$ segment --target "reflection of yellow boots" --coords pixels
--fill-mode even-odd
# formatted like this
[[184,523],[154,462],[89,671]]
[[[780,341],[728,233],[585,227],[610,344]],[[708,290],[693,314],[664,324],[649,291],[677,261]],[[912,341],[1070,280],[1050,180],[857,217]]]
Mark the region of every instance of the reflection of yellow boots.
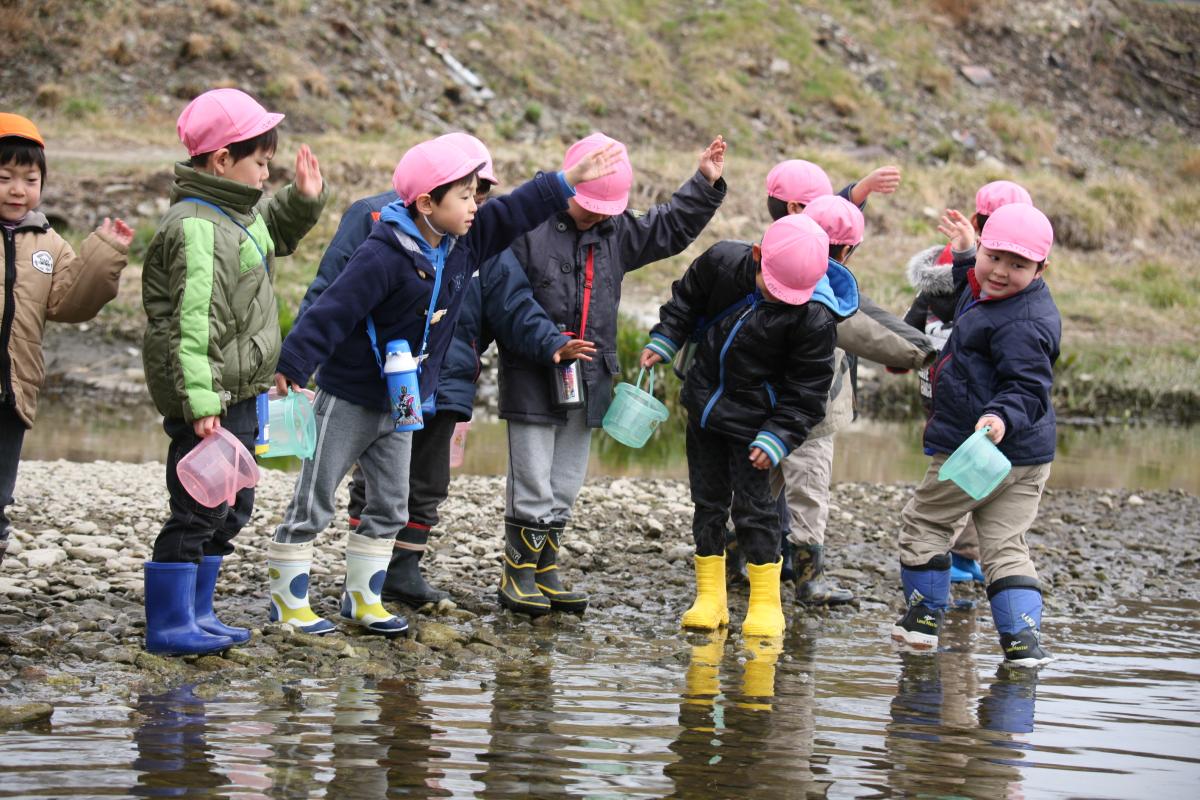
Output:
[[743,637],[776,637],[784,635],[785,621],[781,606],[780,589],[780,578],[782,566],[782,559],[774,563],[761,565],[747,564],[750,586],[750,593],[747,612],[742,628]]
[[686,675],[686,702],[699,705],[712,705],[715,697],[720,693],[719,680],[719,669],[723,656],[727,633],[727,628],[721,628],[709,634],[706,643],[692,647],[691,659]]
[[682,627],[708,630],[714,630],[723,625],[727,625],[729,621],[725,576],[725,555],[694,556],[697,589],[694,604],[682,615]]
[[[742,689],[742,694],[749,698],[769,698],[774,696],[774,686],[777,660],[782,651],[783,645],[782,637],[745,637],[745,647],[754,657],[745,662]],[[738,706],[754,710],[771,710],[770,703],[753,703],[741,702]]]

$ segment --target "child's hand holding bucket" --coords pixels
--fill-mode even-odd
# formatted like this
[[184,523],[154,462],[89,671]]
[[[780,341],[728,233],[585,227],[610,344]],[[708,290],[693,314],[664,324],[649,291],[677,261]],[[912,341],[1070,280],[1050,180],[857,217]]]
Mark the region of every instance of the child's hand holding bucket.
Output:
[[990,440],[995,444],[999,445],[1005,434],[1005,424],[1002,418],[996,415],[990,414],[986,414],[978,420],[974,429],[977,431],[985,427],[989,429],[987,435]]

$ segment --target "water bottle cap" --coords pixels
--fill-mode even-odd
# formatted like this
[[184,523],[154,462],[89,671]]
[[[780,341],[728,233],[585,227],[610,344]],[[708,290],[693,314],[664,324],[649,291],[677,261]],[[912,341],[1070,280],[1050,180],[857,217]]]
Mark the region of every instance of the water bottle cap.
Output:
[[396,339],[387,342],[385,350],[388,355],[395,353],[401,353],[408,354],[412,352],[406,339]]

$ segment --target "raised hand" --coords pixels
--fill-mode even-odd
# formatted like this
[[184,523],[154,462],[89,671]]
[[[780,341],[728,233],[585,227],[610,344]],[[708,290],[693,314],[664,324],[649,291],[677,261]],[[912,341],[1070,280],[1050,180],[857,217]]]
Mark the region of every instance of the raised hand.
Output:
[[572,339],[562,346],[554,353],[553,360],[555,364],[576,359],[587,361],[592,361],[591,356],[597,352],[593,342],[580,339]]
[[615,141],[610,143],[588,154],[564,173],[564,177],[572,187],[582,183],[604,177],[613,173],[622,156],[623,147]]
[[938,229],[949,241],[953,251],[962,252],[970,249],[975,244],[975,233],[972,224],[961,212],[953,209],[947,209],[941,218]]
[[97,230],[106,236],[114,240],[126,249],[130,246],[134,235],[134,231],[123,220],[119,218],[114,221],[109,218],[105,218]]
[[317,158],[307,145],[301,145],[296,157],[294,185],[301,195],[311,198],[319,196],[323,188],[323,182]]
[[700,155],[698,169],[710,184],[715,184],[722,176],[724,164],[724,157],[728,146],[722,135],[718,135],[713,141]]

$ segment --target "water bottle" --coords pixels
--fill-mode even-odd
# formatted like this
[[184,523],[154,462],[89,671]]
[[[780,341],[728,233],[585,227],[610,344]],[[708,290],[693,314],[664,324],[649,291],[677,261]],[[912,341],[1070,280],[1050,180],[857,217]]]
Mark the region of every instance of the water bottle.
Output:
[[386,377],[390,408],[395,431],[415,431],[423,428],[423,422],[416,360],[412,356],[407,340],[399,339],[387,342],[384,372]]
[[270,437],[269,433],[270,425],[269,401],[267,392],[262,392],[256,398],[257,432],[255,442],[254,452],[256,456],[263,456],[268,452]]
[[[554,364],[551,368],[551,398],[552,404],[556,409],[567,410],[582,408],[586,404],[585,395],[582,363],[575,359]],[[560,324],[558,329],[569,337],[574,338],[573,334],[566,331],[565,326]]]

